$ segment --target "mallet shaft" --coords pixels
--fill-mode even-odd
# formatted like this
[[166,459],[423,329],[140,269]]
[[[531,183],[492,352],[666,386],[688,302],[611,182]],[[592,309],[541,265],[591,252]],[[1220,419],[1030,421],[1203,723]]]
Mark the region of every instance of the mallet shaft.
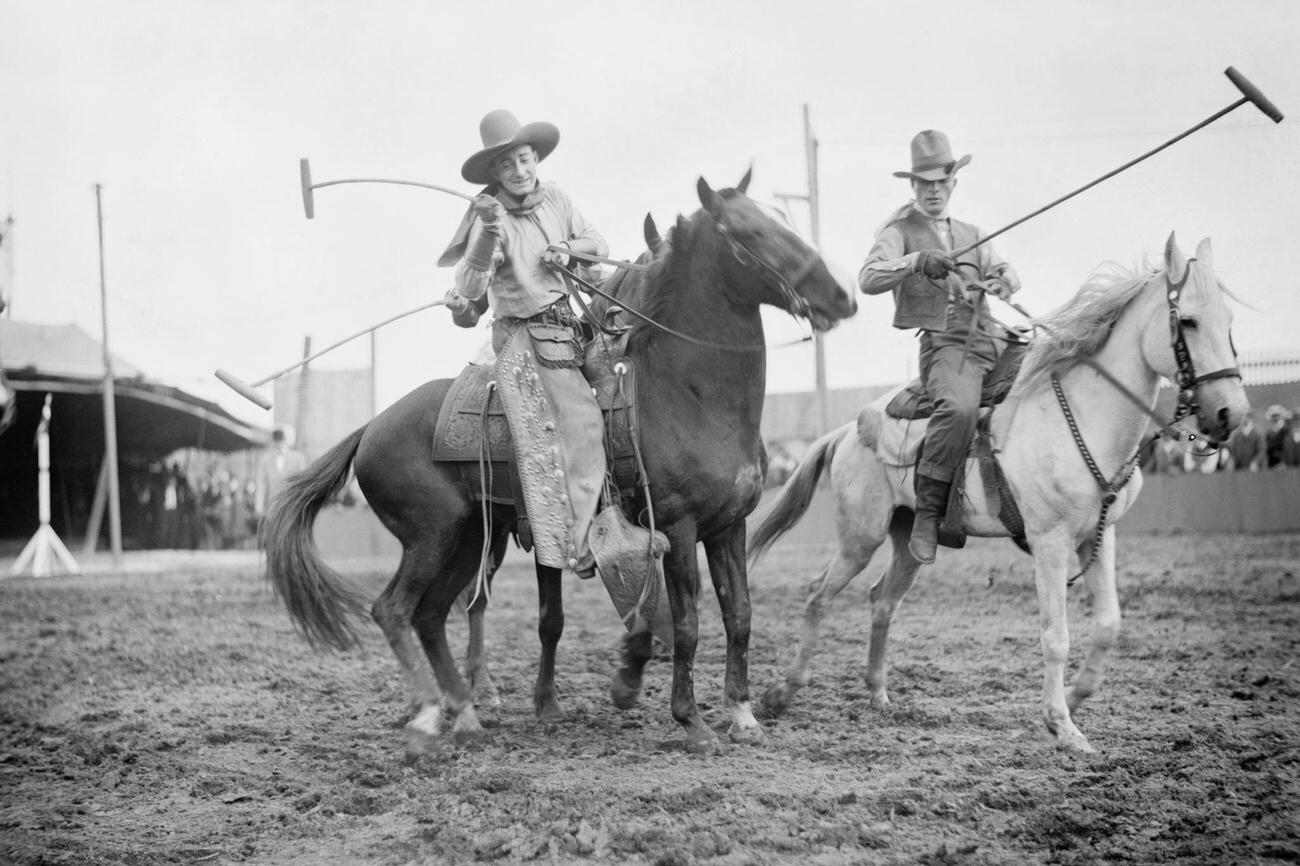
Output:
[[1180,134],[1136,158],[1021,218],[989,234],[972,244],[953,252],[952,257],[957,258],[986,243],[995,237],[1031,219],[1141,162],[1192,134],[1248,102],[1254,105],[1275,122],[1280,122],[1284,115],[1250,82],[1230,65],[1224,73],[1245,96]]
[[252,383],[246,383],[224,369],[219,369],[214,373],[218,379],[246,398],[265,409],[271,408],[271,403],[254,389],[286,374],[359,337],[374,331],[390,323],[430,308],[447,305],[447,300],[442,298],[396,315],[357,332],[297,362],[264,377]]

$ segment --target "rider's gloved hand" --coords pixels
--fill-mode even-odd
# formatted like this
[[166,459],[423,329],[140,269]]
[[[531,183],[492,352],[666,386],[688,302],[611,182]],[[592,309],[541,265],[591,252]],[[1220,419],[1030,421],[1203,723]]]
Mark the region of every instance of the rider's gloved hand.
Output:
[[461,313],[467,309],[470,303],[468,299],[463,296],[453,287],[445,293],[444,298],[447,308],[454,314]]
[[[569,268],[571,258],[566,250],[559,250],[547,248],[543,253],[541,258],[543,263],[548,266]],[[561,242],[560,246],[567,248],[569,246],[567,242]]]
[[1018,281],[1008,272],[1006,266],[1004,265],[988,279],[986,284],[993,295],[1002,300],[1007,301],[1019,288]]
[[942,279],[956,267],[952,259],[944,253],[939,251],[923,251],[918,253],[915,269],[916,273],[922,274],[931,279]]
[[504,208],[499,200],[492,195],[480,194],[473,201],[472,207],[475,213],[489,229],[494,229],[500,224],[505,212]]

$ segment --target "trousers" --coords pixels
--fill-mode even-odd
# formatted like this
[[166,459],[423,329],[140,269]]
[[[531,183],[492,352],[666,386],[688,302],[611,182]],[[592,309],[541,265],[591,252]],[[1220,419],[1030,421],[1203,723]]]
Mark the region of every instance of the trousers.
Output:
[[920,359],[921,378],[935,409],[927,424],[923,453],[918,468],[919,474],[950,484],[958,467],[966,458],[975,433],[984,378],[994,365],[1002,348],[1001,344],[978,331],[971,337],[971,321],[950,317],[950,327],[945,331],[923,331],[921,336]]

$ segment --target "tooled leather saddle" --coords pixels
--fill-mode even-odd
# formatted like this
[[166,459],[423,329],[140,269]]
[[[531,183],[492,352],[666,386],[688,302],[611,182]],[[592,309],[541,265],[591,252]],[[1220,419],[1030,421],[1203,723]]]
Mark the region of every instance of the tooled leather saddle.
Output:
[[[473,499],[514,506],[521,519],[525,512],[514,447],[503,404],[492,386],[494,367],[470,364],[457,376],[441,406],[433,437],[432,460],[454,466],[465,490]],[[616,340],[615,346],[598,354],[589,352],[585,369],[605,420],[608,475],[626,502],[634,500],[636,492],[637,474],[631,431],[635,429],[636,377],[634,364],[622,354],[622,340]]]

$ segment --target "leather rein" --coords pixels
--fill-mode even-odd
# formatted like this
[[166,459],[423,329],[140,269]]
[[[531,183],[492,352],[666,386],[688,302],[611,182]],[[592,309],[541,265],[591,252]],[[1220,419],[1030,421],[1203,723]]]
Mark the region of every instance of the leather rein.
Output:
[[[754,253],[722,223],[715,220],[714,227],[727,245],[734,259],[745,268],[768,274],[775,280],[788,306],[786,310],[791,316],[809,318],[812,305],[796,291],[822,260],[819,254],[812,252],[791,277],[787,278],[778,268]],[[655,320],[579,276],[570,268],[557,266],[558,270],[573,284],[579,285],[592,294],[599,296],[652,326],[672,336],[702,347],[730,351],[766,351],[770,348],[783,348],[811,341],[812,337],[808,336],[773,346],[723,344],[694,337],[676,330]],[[550,244],[548,249],[564,253],[573,258],[592,263],[608,264],[620,269],[632,271],[649,271],[648,265],[615,260],[574,251],[560,244]],[[570,294],[576,298],[584,314],[595,327],[607,332],[606,328],[596,320],[579,293],[572,290],[572,284]]]

